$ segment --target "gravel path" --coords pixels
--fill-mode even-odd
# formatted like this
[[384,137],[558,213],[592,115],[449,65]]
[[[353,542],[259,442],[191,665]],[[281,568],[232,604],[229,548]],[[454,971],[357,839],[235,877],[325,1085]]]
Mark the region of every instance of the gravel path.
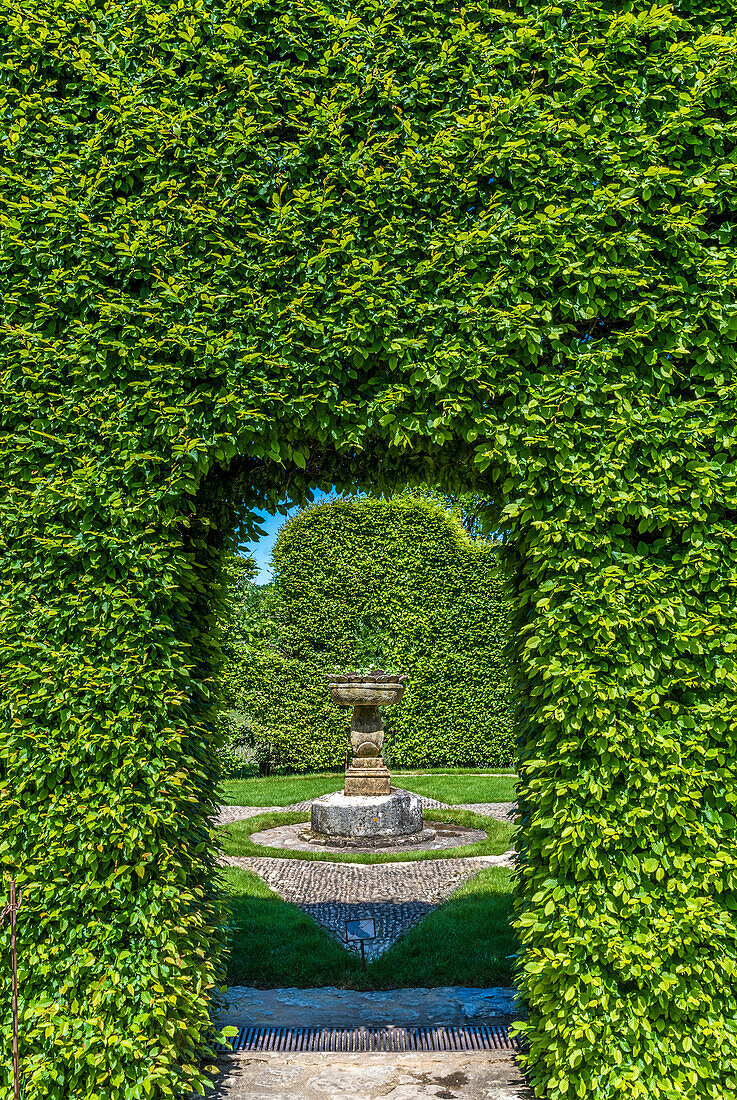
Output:
[[474,803],[450,805],[446,808],[454,809],[467,810],[478,814],[482,816],[489,816],[501,821],[512,823],[517,813],[518,808],[516,802],[502,802],[498,803]]

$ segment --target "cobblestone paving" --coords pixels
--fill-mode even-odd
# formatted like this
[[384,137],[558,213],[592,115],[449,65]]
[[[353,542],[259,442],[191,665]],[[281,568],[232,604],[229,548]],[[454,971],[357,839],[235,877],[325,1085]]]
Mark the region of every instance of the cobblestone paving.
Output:
[[414,926],[422,921],[427,914],[439,907],[425,902],[416,902],[399,904],[377,903],[355,904],[335,902],[329,902],[314,905],[300,904],[299,908],[324,928],[340,944],[360,956],[361,950],[359,943],[345,944],[346,921],[373,918],[376,936],[364,942],[365,958],[369,961],[378,957],[386,951]]
[[379,934],[374,942],[366,943],[368,958],[378,957],[445,900],[462,884],[475,876],[486,866],[512,866],[512,852],[499,856],[481,856],[368,865],[332,863],[326,861],[286,860],[275,857],[221,857],[221,862],[254,872],[284,900],[294,903],[342,943],[346,919],[373,917]]
[[266,856],[221,856],[221,862],[254,872],[284,899],[299,905],[327,902],[371,903],[387,902],[395,904],[420,901],[441,904],[460,885],[476,875],[486,866],[510,866],[513,855],[508,853],[498,856],[482,856],[395,862],[383,864],[334,863],[320,860],[285,859]]
[[[441,904],[464,882],[474,877],[485,865],[512,866],[514,853],[508,852],[501,856],[456,858],[371,865],[331,863],[327,861],[285,860],[275,857],[222,857],[221,862],[253,871],[282,898],[295,904],[343,944],[346,919],[373,917],[378,933],[376,940],[366,943],[367,958],[378,957],[430,912]],[[222,825],[272,812],[309,812],[313,799],[281,807],[221,806],[216,824]],[[516,803],[484,803],[453,806],[423,796],[423,807],[467,810],[502,821],[512,822],[516,809]]]

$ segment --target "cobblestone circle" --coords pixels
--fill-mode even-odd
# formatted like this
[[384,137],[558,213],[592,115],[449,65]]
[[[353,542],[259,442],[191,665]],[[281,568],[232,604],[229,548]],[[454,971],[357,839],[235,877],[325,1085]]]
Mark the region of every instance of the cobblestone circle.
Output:
[[329,854],[399,854],[403,852],[436,851],[446,851],[455,847],[474,845],[488,839],[485,831],[463,827],[455,824],[433,823],[433,829],[424,830],[422,836],[409,839],[402,845],[355,844],[343,847],[333,844],[322,844],[314,839],[304,823],[292,825],[286,825],[252,833],[250,839],[252,843],[266,848]]

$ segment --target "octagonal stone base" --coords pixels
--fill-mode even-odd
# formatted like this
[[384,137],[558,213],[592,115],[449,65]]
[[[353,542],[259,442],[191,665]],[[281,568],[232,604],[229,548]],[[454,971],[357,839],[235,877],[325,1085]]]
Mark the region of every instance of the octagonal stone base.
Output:
[[343,846],[375,844],[382,846],[432,839],[434,831],[423,828],[422,803],[418,796],[408,791],[394,789],[386,796],[352,796],[337,792],[324,799],[313,802],[311,809],[311,830],[308,838],[316,843]]

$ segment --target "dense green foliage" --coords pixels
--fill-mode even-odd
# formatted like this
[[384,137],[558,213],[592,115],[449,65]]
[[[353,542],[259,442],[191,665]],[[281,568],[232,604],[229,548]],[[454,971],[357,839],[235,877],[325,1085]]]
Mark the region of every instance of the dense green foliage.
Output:
[[280,643],[282,635],[280,600],[272,585],[259,586],[251,583],[253,560],[234,553],[225,558],[226,591],[223,636],[224,660],[219,679],[221,698],[217,721],[224,735],[219,757],[222,775],[234,777],[288,770],[305,771],[345,764],[346,736],[344,716],[332,705],[327,690],[324,670],[314,662],[290,658]]
[[240,775],[238,751],[239,744],[248,749],[259,765],[262,774],[268,774],[275,770],[308,771],[345,765],[348,723],[345,714],[332,704],[327,689],[324,669],[313,662],[291,659],[276,650],[251,646],[227,651],[222,680],[224,708],[231,740],[225,743],[226,752],[232,745],[229,761],[231,775]]
[[[336,708],[330,700],[325,672],[378,668],[408,672],[409,684],[402,702],[385,710],[385,757],[392,766],[407,767],[471,764],[509,766],[514,757],[509,679],[505,649],[509,632],[509,614],[493,544],[470,540],[457,518],[440,505],[408,496],[389,501],[368,498],[330,501],[297,513],[280,531],[274,550],[275,580],[272,591],[248,614],[234,592],[234,610],[241,628],[229,631],[223,675],[225,711],[249,726],[252,743],[275,764],[301,771],[345,764],[350,711]],[[246,592],[247,607],[254,605],[254,593]]]
[[502,868],[486,868],[475,878],[462,885],[440,909],[430,914],[384,955],[370,963],[364,973],[358,954],[342,947],[298,907],[282,900],[256,875],[234,868],[225,868],[221,876],[228,895],[230,952],[228,963],[228,984],[245,984],[263,988],[286,987],[310,988],[328,985],[367,990],[460,985],[474,987],[508,986],[512,979],[511,959],[517,946],[510,924],[512,905],[511,872]]
[[[6,0],[0,32],[0,391],[0,656],[2,865],[26,891],[19,935],[24,1100],[162,1100],[194,1085],[211,990],[224,971],[209,815],[218,780],[212,720],[221,562],[234,528],[249,537],[256,508],[319,486],[390,488],[412,479],[498,499],[511,537],[501,552],[517,592],[516,690],[522,703],[526,861],[519,882],[520,980],[529,1005],[530,1074],[537,1094],[553,1100],[721,1100],[737,1092],[736,760],[737,756],[735,382],[735,8],[731,0],[513,2],[493,10],[486,1],[272,0],[39,0],[25,9]],[[0,935],[1,1087],[10,1088],[7,922]]]

